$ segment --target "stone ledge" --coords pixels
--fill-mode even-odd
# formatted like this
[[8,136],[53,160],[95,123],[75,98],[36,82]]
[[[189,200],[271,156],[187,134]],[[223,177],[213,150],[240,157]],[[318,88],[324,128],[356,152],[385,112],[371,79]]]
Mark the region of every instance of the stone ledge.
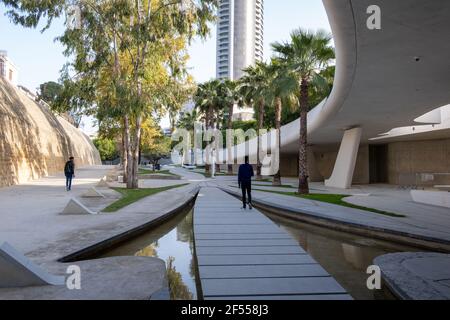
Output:
[[152,295],[162,290],[167,287],[165,262],[161,259],[144,257],[115,257],[113,258],[84,261],[68,264],[54,264],[55,272],[61,275],[65,275],[66,270],[69,265],[76,265],[80,267],[81,271],[81,290],[69,290],[66,285],[53,286],[49,285],[45,286],[37,286],[21,288],[12,288],[0,289],[0,300],[147,300],[151,299]]
[[397,253],[384,255],[374,259],[374,263],[381,268],[383,279],[393,294],[401,299],[410,300],[450,300],[450,255],[446,254],[432,253],[422,253]]

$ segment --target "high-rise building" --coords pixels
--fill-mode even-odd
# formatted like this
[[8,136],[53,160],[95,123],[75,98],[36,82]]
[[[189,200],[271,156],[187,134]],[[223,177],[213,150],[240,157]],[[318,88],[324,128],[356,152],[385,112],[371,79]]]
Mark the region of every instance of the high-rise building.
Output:
[[217,66],[216,75],[218,79],[224,79],[226,78],[234,80],[239,79],[243,74],[242,70],[258,61],[263,61],[264,13],[263,0],[220,0],[219,4],[217,34]]

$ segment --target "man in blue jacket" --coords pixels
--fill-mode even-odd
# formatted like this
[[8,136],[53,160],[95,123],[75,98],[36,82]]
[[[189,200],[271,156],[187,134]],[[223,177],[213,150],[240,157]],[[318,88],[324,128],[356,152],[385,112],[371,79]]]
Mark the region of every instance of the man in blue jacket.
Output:
[[246,197],[248,194],[248,203],[250,210],[252,209],[251,186],[251,179],[254,175],[253,167],[249,163],[249,158],[247,155],[245,158],[245,164],[240,165],[239,169],[238,178],[238,184],[241,189],[242,189],[242,193],[243,209],[246,209],[247,201]]

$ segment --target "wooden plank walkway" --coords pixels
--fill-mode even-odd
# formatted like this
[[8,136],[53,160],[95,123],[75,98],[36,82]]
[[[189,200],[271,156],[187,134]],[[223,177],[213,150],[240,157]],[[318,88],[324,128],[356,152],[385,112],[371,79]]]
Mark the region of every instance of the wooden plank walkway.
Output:
[[347,300],[351,298],[332,276],[327,273],[289,234],[256,209],[243,211],[241,202],[237,199],[217,188],[211,187],[203,187],[200,191],[194,209],[194,233],[199,272],[204,300],[265,300],[287,299],[304,300],[308,299],[319,300],[342,299]]

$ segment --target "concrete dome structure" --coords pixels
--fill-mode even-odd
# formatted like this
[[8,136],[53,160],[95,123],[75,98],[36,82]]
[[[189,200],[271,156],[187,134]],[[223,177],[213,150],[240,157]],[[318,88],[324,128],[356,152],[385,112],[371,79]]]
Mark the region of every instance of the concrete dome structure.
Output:
[[98,151],[87,136],[61,117],[54,115],[51,111],[35,102],[22,91],[3,79],[0,78],[0,135],[0,187],[22,183],[48,175],[63,171],[64,165],[70,156],[74,156],[77,167],[88,165],[100,165],[101,161]]

